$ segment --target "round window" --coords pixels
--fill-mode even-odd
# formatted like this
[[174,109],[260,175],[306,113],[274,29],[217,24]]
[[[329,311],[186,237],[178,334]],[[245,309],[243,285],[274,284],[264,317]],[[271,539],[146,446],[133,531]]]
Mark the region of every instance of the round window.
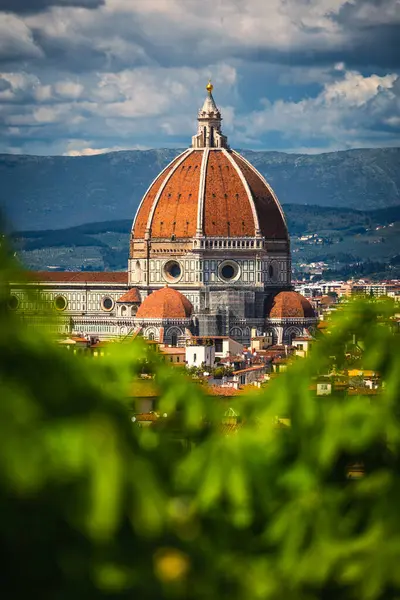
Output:
[[239,270],[239,266],[236,262],[230,261],[226,261],[219,265],[219,277],[226,281],[233,281],[237,280],[240,274]]
[[179,279],[181,277],[182,271],[181,266],[177,261],[171,260],[166,263],[164,267],[164,276],[167,280],[171,281],[175,281]]
[[8,306],[11,310],[15,310],[17,309],[19,304],[19,300],[17,296],[13,295],[11,295],[8,301]]
[[110,311],[113,307],[114,302],[113,302],[112,298],[108,297],[104,297],[102,301],[102,308],[107,311]]
[[234,277],[235,273],[235,269],[234,268],[231,264],[227,264],[222,267],[221,272],[222,276],[226,279],[230,279]]
[[63,296],[57,296],[54,301],[55,306],[57,310],[62,311],[66,309],[67,305],[67,301],[65,297]]

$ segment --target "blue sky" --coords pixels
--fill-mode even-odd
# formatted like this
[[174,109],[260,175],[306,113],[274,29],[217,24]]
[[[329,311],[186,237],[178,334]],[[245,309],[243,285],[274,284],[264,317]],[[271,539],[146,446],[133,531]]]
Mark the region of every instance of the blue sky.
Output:
[[215,87],[214,96],[224,118],[224,131],[233,147],[301,152],[317,152],[358,147],[400,146],[400,19],[400,0],[183,0],[0,0],[0,152],[39,154],[88,154],[117,149],[187,146],[196,128],[196,114],[204,99],[207,80],[211,76]]

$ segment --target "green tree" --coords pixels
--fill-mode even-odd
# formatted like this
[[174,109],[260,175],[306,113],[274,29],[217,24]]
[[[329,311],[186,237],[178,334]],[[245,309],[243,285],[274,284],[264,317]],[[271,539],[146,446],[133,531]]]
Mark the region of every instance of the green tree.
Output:
[[[144,343],[116,344],[110,356],[98,361],[72,355],[58,347],[50,337],[25,325],[8,306],[8,282],[17,278],[12,265],[4,256],[0,273],[0,374],[2,390],[0,408],[0,530],[3,591],[11,598],[39,597],[43,600],[97,599],[228,598],[238,600],[337,600],[394,600],[400,597],[400,515],[397,507],[400,500],[399,454],[400,448],[400,341],[390,325],[393,307],[383,302],[356,301],[334,315],[328,334],[321,338],[309,358],[296,362],[260,393],[244,397],[233,408],[241,414],[243,425],[236,435],[224,435],[220,425],[227,407],[209,399],[187,376],[165,364],[155,352],[148,352]],[[364,343],[363,367],[381,372],[386,388],[372,403],[360,397],[318,399],[309,388],[313,377],[329,368],[331,357],[345,365],[345,348],[355,335]],[[141,428],[130,420],[129,390],[145,359],[150,366],[160,391],[159,412],[171,415],[154,427]],[[348,465],[356,461],[365,464],[365,477],[355,481],[347,480]],[[289,416],[291,427],[276,428],[276,416]]]

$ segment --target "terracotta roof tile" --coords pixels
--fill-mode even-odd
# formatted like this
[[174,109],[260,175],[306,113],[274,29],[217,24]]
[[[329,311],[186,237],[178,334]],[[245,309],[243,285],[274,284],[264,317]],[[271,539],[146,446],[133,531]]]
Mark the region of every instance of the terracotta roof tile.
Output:
[[235,396],[239,394],[239,390],[232,387],[226,387],[215,385],[211,385],[213,386],[209,386],[206,388],[206,392],[208,395],[215,396],[227,396],[225,397]]
[[145,320],[151,318],[167,319],[170,318],[180,318],[185,319],[190,317],[193,311],[193,307],[189,300],[184,295],[172,288],[165,287],[147,296],[137,311],[136,318]]
[[322,305],[329,306],[333,304],[335,304],[335,299],[330,296],[326,295],[325,295],[320,298],[320,302]]
[[263,181],[260,175],[253,171],[236,152],[231,155],[240,168],[250,188],[254,201],[259,220],[260,228],[263,235],[267,238],[288,239],[288,234],[285,223],[280,210],[273,195]]
[[273,299],[267,310],[267,315],[271,318],[288,318],[292,317],[296,318],[314,318],[315,314],[310,302],[299,293],[292,291],[286,291],[278,293]]
[[163,354],[172,355],[185,355],[186,353],[186,349],[182,347],[163,347],[165,348],[160,348],[160,352]]
[[145,233],[148,217],[152,207],[152,205],[161,186],[172,170],[174,166],[179,159],[178,155],[155,180],[147,192],[137,213],[134,228],[134,238],[143,238]]
[[255,235],[255,223],[248,195],[238,173],[226,155],[221,151],[212,151],[209,155],[205,188],[204,211],[204,234],[210,236],[224,236],[235,237]]
[[127,284],[128,280],[128,274],[126,271],[120,272],[102,272],[84,271],[80,272],[64,271],[33,271],[28,273],[29,278],[38,282],[63,283],[116,283]]
[[151,224],[151,233],[152,237],[170,238],[173,234],[178,238],[183,238],[192,237],[196,234],[197,220],[198,194],[201,168],[201,163],[203,154],[201,150],[189,154],[185,159],[170,176],[166,185],[160,196]]
[[265,369],[266,368],[265,365],[256,365],[258,366],[253,366],[238,370],[233,372],[234,375],[237,375],[250,372],[256,371],[260,371]]
[[118,302],[123,303],[140,303],[141,301],[140,293],[138,289],[136,288],[131,288],[130,290],[121,296],[118,300]]
[[157,421],[159,417],[154,413],[139,413],[134,415],[137,422],[153,422]]
[[[183,158],[178,156],[154,182],[146,194],[137,214],[134,230],[134,238],[143,240],[148,219],[160,188],[165,183],[154,212],[151,227],[152,238],[165,238],[170,239],[173,234],[178,238],[192,238],[196,233],[201,165],[205,149],[188,152],[174,171],[177,161]],[[213,149],[209,154],[205,175],[204,198],[203,231],[206,236],[229,237],[255,236],[255,223],[250,198],[241,177],[229,158],[222,149]],[[261,230],[265,237],[288,240],[288,235],[284,219],[275,198],[258,173],[252,170],[240,155],[231,152],[232,158],[246,180],[257,212]]]

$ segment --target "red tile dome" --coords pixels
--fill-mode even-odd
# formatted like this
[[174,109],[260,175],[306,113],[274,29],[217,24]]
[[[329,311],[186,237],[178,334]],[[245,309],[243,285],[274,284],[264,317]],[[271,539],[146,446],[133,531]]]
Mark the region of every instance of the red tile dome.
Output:
[[184,295],[172,288],[168,287],[164,287],[147,296],[138,309],[136,316],[139,319],[185,319],[190,317],[193,311],[193,307],[189,300]]
[[132,231],[133,238],[137,240],[145,237],[170,239],[193,238],[197,233],[207,236],[236,237],[261,235],[268,239],[279,239],[288,240],[288,233],[282,209],[273,191],[258,171],[238,153],[227,148],[191,148],[184,152],[170,163],[154,181],[146,193],[137,212]]
[[315,318],[315,314],[312,306],[306,298],[300,294],[294,291],[284,291],[277,294],[273,299],[268,312],[268,317],[276,319],[287,318]]
[[136,303],[136,304],[141,302],[141,298],[139,290],[136,288],[131,288],[131,289],[120,297],[117,301],[117,302],[122,303]]

